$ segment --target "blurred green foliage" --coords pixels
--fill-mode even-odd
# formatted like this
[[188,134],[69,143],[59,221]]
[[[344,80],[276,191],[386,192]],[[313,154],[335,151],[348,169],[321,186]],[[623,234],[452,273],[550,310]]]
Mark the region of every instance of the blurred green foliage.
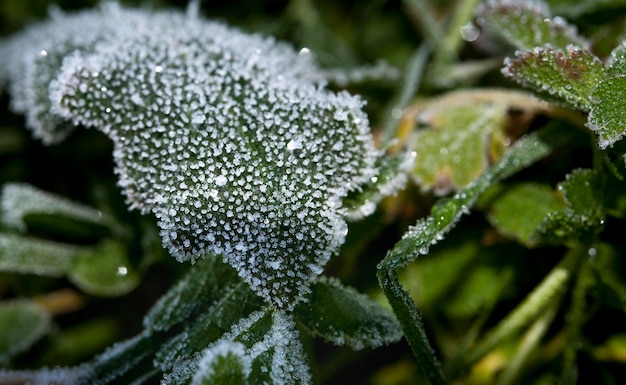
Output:
[[[588,1],[549,0],[544,8],[531,10],[513,1],[479,3],[471,0],[245,1],[200,1],[201,14],[250,31],[274,36],[298,47],[309,47],[322,67],[353,81],[330,86],[363,95],[374,132],[390,160],[389,172],[398,172],[402,151],[416,152],[407,188],[381,202],[374,214],[351,225],[347,243],[325,272],[385,303],[400,299],[404,288],[420,312],[408,314],[419,319],[445,375],[455,384],[529,383],[616,384],[626,381],[626,272],[624,235],[626,211],[623,129],[625,125],[623,40],[626,36],[626,2],[618,0]],[[250,315],[262,305],[237,283],[232,270],[215,268],[221,277],[202,277],[190,266],[177,263],[162,250],[154,218],[128,211],[112,174],[111,142],[94,130],[78,130],[61,144],[47,148],[29,137],[22,117],[10,113],[8,96],[3,92],[0,107],[0,186],[19,181],[45,191],[50,202],[23,217],[22,228],[3,221],[0,237],[0,368],[21,370],[89,361],[104,375],[135,353],[137,372],[153,373],[152,359],[138,353],[152,351],[160,371],[170,370],[177,327],[192,336],[182,344],[196,350],[221,336],[237,319],[228,319],[233,308]],[[306,336],[302,340],[316,384],[419,384],[438,377],[425,371],[406,340],[383,348],[354,351]],[[328,310],[314,301],[299,309],[299,327],[328,340],[357,338],[334,329],[333,325],[366,323],[370,302],[356,302],[348,289],[327,282],[316,294],[347,314]],[[97,1],[0,0],[0,32],[4,37],[45,16],[51,4],[68,11],[93,6]],[[217,305],[208,288],[227,281],[234,299]],[[398,287],[383,292],[376,277],[378,263],[382,271],[398,277]],[[132,5],[185,8],[187,1],[123,1]],[[105,347],[130,337],[121,356],[106,353]],[[382,59],[385,70],[360,76]],[[84,209],[98,214],[89,220],[77,213]],[[159,383],[157,374],[144,383]],[[2,216],[15,209],[3,206]],[[195,307],[181,306],[191,298]],[[505,76],[499,71],[506,57]],[[545,22],[556,15],[568,18]],[[429,60],[416,60],[425,51]],[[69,201],[81,209],[67,209]],[[365,200],[376,194],[364,191]]]

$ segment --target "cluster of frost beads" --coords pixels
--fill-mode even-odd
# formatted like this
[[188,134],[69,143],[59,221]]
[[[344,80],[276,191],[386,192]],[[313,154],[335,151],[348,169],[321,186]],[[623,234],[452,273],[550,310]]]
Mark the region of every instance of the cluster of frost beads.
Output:
[[13,110],[27,114],[27,124],[45,144],[61,141],[75,125],[98,128],[114,141],[115,172],[130,207],[156,214],[164,246],[180,261],[196,259],[207,253],[220,254],[258,294],[277,307],[290,309],[309,291],[308,286],[322,270],[328,259],[343,244],[347,229],[341,199],[374,175],[375,150],[361,100],[344,92],[336,94],[325,89],[320,73],[304,50],[299,54],[288,46],[268,38],[249,34],[200,18],[192,12],[130,10],[112,3],[93,10],[71,15],[58,14],[44,24],[34,26],[0,45],[0,82],[9,82]]

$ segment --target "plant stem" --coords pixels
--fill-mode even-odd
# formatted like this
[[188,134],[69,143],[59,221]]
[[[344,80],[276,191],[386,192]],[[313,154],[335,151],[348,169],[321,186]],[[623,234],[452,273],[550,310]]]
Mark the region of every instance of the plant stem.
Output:
[[397,274],[395,271],[385,270],[379,270],[378,275],[379,281],[399,321],[405,336],[416,358],[419,365],[432,385],[442,385],[446,383],[445,379],[442,372],[440,363],[436,357],[434,349],[431,346],[426,333],[422,319],[422,316],[408,292],[404,290],[398,281]]
[[403,82],[400,90],[386,112],[387,119],[385,119],[382,135],[382,146],[383,148],[393,140],[398,130],[398,124],[402,116],[402,112],[406,109],[412,99],[419,89],[426,64],[428,58],[431,50],[428,44],[422,44],[411,56],[406,66]]
[[448,33],[444,40],[445,52],[453,53],[456,57],[461,46],[462,41],[461,28],[469,22],[480,0],[461,0],[456,7],[455,11],[448,27]]
[[578,351],[582,343],[581,338],[581,331],[585,317],[586,296],[588,288],[593,284],[593,279],[591,275],[589,260],[585,260],[582,264],[577,275],[576,283],[572,292],[572,303],[568,314],[567,337],[567,342],[563,354],[563,360],[562,375],[560,384],[564,385],[570,383],[574,384],[577,376],[577,366],[576,364]]
[[460,364],[450,368],[449,376],[453,377],[479,360],[504,340],[513,335],[535,320],[553,304],[559,302],[571,277],[574,273],[581,258],[586,252],[581,252],[580,246],[571,249],[563,259],[526,298],[526,299],[486,335],[484,339],[460,359]]
[[[426,1],[422,0],[403,0],[403,3],[407,9],[409,18],[417,29],[424,34],[426,39],[437,52],[438,56],[442,56],[452,58],[453,54],[447,51],[447,47],[445,44],[445,34]],[[444,50],[444,52],[439,53],[440,50]]]
[[557,312],[559,304],[555,302],[533,323],[521,340],[521,342],[498,381],[499,385],[505,385],[514,384],[535,349],[548,329],[554,318]]

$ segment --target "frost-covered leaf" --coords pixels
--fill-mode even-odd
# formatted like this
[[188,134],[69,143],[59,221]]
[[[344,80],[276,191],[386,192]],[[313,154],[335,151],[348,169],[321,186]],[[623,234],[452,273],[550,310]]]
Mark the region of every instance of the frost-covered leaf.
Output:
[[570,25],[561,17],[552,18],[547,5],[540,1],[491,0],[481,4],[476,13],[479,25],[488,29],[500,35],[516,48],[523,50],[531,49],[538,46],[544,46],[548,44],[555,48],[565,49],[571,43],[588,49],[589,43],[579,36],[575,27]]
[[55,226],[62,226],[71,222],[75,223],[73,229],[93,226],[102,228],[110,222],[100,210],[60,197],[27,184],[17,183],[9,183],[4,185],[1,198],[2,222],[8,227],[17,229],[21,231],[26,231],[28,222],[33,219],[44,217],[54,217]]
[[609,78],[600,82],[591,94],[591,109],[588,118],[588,127],[598,135],[598,146],[602,149],[612,146],[617,142],[621,140],[626,133],[626,112],[624,100],[626,83],[626,75]]
[[390,311],[366,296],[357,292],[351,288],[345,287],[336,279],[323,277],[312,286],[312,293],[308,301],[300,304],[296,307],[294,314],[304,327],[314,335],[319,336],[337,345],[346,345],[356,350],[366,347],[378,347],[399,340],[403,334],[394,316]]
[[198,369],[194,375],[192,380],[191,385],[244,385],[249,383],[248,378],[251,372],[251,368],[252,364],[250,355],[246,354],[245,347],[242,343],[225,340],[220,340],[204,353],[198,364]]
[[615,76],[626,75],[626,41],[623,42],[612,51],[609,60],[609,66],[607,70],[609,76]]
[[243,368],[251,369],[244,369],[244,373],[249,372],[248,383],[263,384],[311,384],[311,376],[305,361],[305,356],[292,316],[279,310],[267,310],[257,311],[236,323],[228,333],[205,349],[201,354],[195,356],[191,359],[180,363],[170,374],[166,375],[161,383],[165,385],[184,383],[194,376],[199,379],[208,372],[200,365],[204,360],[210,365],[217,357],[224,356],[225,351],[229,351],[236,355]]
[[31,274],[55,277],[60,277],[67,273],[72,267],[76,258],[83,249],[82,247],[11,234],[4,234],[0,233],[0,271],[27,274]]
[[122,243],[111,240],[106,240],[94,247],[85,249],[74,259],[72,267],[68,273],[68,278],[83,291],[90,294],[102,296],[117,296],[125,294],[134,289],[139,283],[140,279],[138,274],[128,260],[127,251]]
[[544,184],[530,182],[508,186],[504,186],[490,204],[488,219],[501,233],[514,238],[528,246],[533,246],[537,240],[534,236],[537,229],[548,214],[565,208],[564,202],[558,198],[551,187]]
[[577,46],[569,45],[564,50],[547,46],[516,52],[516,59],[506,58],[502,71],[504,75],[527,87],[531,87],[540,93],[551,97],[576,109],[588,112],[592,107],[590,96],[595,88],[605,77],[605,69],[603,63],[596,57],[588,51]]
[[[347,229],[340,200],[374,175],[375,153],[362,101],[345,93],[336,94],[323,89],[320,72],[311,64],[310,59],[275,41],[174,12],[150,13],[109,6],[97,10],[63,17],[21,34],[2,48],[16,79],[11,88],[15,100],[35,87],[27,76],[14,69],[36,58],[23,54],[34,49],[63,59],[60,69],[57,62],[48,63],[50,73],[56,74],[50,82],[49,104],[26,100],[18,111],[42,109],[73,123],[99,129],[113,139],[117,175],[130,207],[156,214],[164,246],[179,260],[193,260],[206,253],[220,254],[258,294],[276,306],[289,309],[308,292],[308,286],[344,240]],[[95,38],[76,39],[74,31],[89,24]],[[37,133],[40,129],[34,124],[29,125]],[[71,55],[64,49],[73,46]]]
[[[489,157],[492,146],[503,148],[505,140],[503,130],[506,119],[506,105],[501,103],[487,104],[473,104],[469,101],[456,104],[433,103],[420,112],[417,121],[427,127],[418,131],[411,146],[416,155],[415,165],[412,171],[412,178],[425,190],[432,190],[438,195],[443,195],[466,186],[483,173],[490,163]],[[503,151],[497,148],[498,155]]]
[[[225,298],[224,294],[230,286],[237,286],[240,281],[235,270],[221,262],[220,258],[213,256],[208,256],[194,265],[176,285],[169,289],[167,293],[160,298],[144,318],[144,328],[160,331],[166,330],[177,324],[188,320],[191,315],[199,311],[206,311],[219,300]],[[214,308],[211,313],[215,312]]]
[[25,352],[28,349],[38,340],[50,330],[51,322],[49,314],[33,302],[24,300],[17,300],[13,301],[0,302],[0,363],[6,363],[6,361],[17,354]]
[[67,384],[80,385],[86,384],[86,381],[89,376],[89,368],[85,365],[72,368],[45,368],[37,370],[0,370],[0,383],[7,384],[43,385],[58,384],[63,385]]
[[604,214],[599,194],[601,190],[600,178],[594,170],[586,169],[577,169],[567,175],[566,180],[559,185],[559,189],[562,193],[566,204],[566,208],[548,214],[538,230],[536,236],[545,241],[555,243],[563,243],[571,239],[580,240],[595,234],[604,224]]

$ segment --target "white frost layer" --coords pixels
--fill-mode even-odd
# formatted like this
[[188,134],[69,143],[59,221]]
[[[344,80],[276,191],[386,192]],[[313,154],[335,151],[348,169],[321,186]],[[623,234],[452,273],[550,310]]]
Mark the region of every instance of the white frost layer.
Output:
[[361,100],[344,92],[336,94],[324,89],[320,74],[307,55],[299,55],[288,46],[257,35],[250,35],[185,13],[130,10],[107,3],[101,9],[64,16],[31,28],[0,46],[0,56],[8,60],[0,65],[0,79],[10,79],[14,110],[27,113],[27,122],[35,136],[47,143],[57,142],[70,133],[69,122],[99,129],[113,140],[116,171],[129,207],[156,214],[165,248],[180,261],[196,259],[206,253],[220,254],[258,294],[277,307],[290,309],[309,291],[308,286],[345,239],[347,227],[340,201],[348,192],[373,177],[375,150]]

